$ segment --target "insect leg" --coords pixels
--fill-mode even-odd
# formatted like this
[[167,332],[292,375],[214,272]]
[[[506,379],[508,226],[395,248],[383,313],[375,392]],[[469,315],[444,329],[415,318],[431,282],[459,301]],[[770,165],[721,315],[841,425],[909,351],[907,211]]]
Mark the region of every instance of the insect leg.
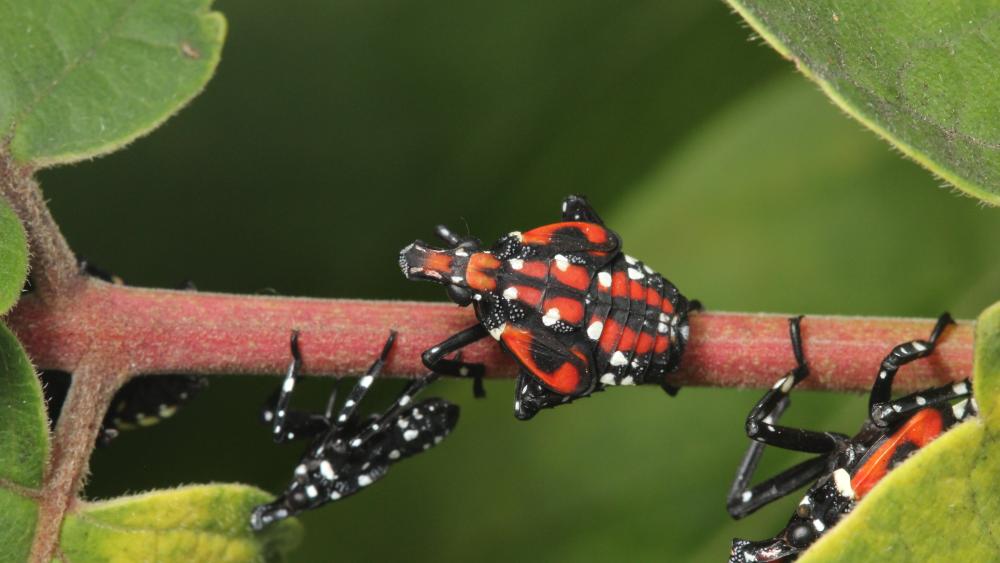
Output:
[[896,374],[901,367],[915,360],[928,356],[933,353],[937,342],[946,327],[955,322],[948,313],[943,313],[939,318],[928,340],[916,340],[897,345],[885,358],[880,366],[880,370],[871,391],[869,402],[869,411],[872,422],[881,427],[887,426],[890,422],[882,417],[887,409],[892,410],[891,399],[893,382]]
[[758,442],[753,442],[738,470],[737,475],[727,497],[727,510],[732,518],[740,519],[754,512],[763,506],[790,494],[809,483],[815,481],[827,468],[829,461],[827,456],[821,455],[799,463],[784,471],[750,488],[749,483],[765,445]]
[[[924,408],[936,406],[957,399],[971,396],[971,388],[969,380],[965,378],[963,381],[913,393],[889,402],[877,405],[871,413],[871,420],[876,426],[885,427],[906,419],[915,412]],[[955,412],[955,418],[962,421],[968,410],[963,404],[961,411]]]
[[439,374],[463,377],[472,377],[474,381],[474,396],[479,397],[484,397],[485,393],[482,382],[486,367],[481,364],[463,362],[456,360],[444,359],[445,356],[485,337],[489,334],[486,328],[481,324],[476,324],[452,336],[422,353],[422,360],[425,366],[432,371]]
[[298,438],[304,438],[313,437],[329,429],[329,424],[323,416],[287,410],[302,362],[298,341],[299,333],[293,329],[291,334],[290,343],[292,358],[285,377],[282,383],[274,392],[268,400],[261,414],[262,419],[265,424],[271,424],[272,430],[272,436],[275,442],[280,443]]
[[439,377],[437,373],[430,373],[424,377],[413,379],[405,388],[393,404],[382,414],[369,424],[366,428],[350,441],[349,445],[353,448],[359,447],[376,434],[384,430],[387,425],[394,424],[401,410],[411,403],[414,396]]
[[[336,426],[341,426],[349,420],[356,410],[358,405],[366,394],[375,378],[381,371],[395,342],[397,333],[391,330],[389,335],[379,356],[368,369],[365,375],[360,378],[349,394],[336,419],[333,423]],[[334,396],[330,398],[327,407],[327,413],[332,412]]]
[[769,445],[791,450],[812,453],[829,453],[844,439],[841,435],[833,433],[813,431],[776,425],[776,420],[773,415],[782,401],[787,401],[790,391],[809,374],[809,369],[803,355],[800,328],[801,316],[789,319],[790,334],[797,365],[774,385],[751,410],[746,422],[746,433],[751,439]]

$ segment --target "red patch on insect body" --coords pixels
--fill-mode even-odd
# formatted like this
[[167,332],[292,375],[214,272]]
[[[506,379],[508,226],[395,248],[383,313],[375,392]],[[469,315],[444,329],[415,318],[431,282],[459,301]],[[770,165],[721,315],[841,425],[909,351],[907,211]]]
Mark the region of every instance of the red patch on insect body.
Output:
[[518,271],[520,274],[541,280],[546,279],[548,267],[546,262],[537,260],[531,260],[527,261],[524,261],[522,266]]
[[558,319],[566,323],[573,325],[579,325],[582,323],[584,312],[583,304],[577,299],[566,297],[552,297],[546,299],[542,308],[546,315],[554,309],[558,312]]
[[[578,391],[583,379],[583,375],[580,368],[572,362],[566,360],[552,371],[546,371],[540,367],[534,358],[533,349],[536,345],[535,340],[530,331],[517,328],[507,325],[501,336],[501,340],[504,344],[525,368],[554,391],[564,394],[571,394]],[[579,359],[582,365],[586,365],[585,357],[578,350],[571,350],[575,357]]]
[[877,450],[869,456],[865,463],[855,472],[851,482],[852,487],[858,499],[866,495],[887,473],[894,453],[903,444],[909,442],[921,449],[940,435],[943,430],[943,420],[940,412],[930,407],[917,412],[904,425],[881,444]]
[[605,353],[610,354],[614,351],[614,349],[622,330],[622,326],[618,322],[613,319],[608,319],[604,325],[603,331],[599,340],[598,345]]
[[635,353],[638,355],[643,355],[648,353],[652,349],[655,339],[653,335],[643,331],[639,336],[635,349]]
[[564,267],[560,267],[558,262],[553,262],[550,269],[550,275],[563,284],[572,288],[582,291],[586,290],[590,284],[590,276],[588,270],[582,266],[573,264]]
[[613,275],[611,291],[613,297],[624,298],[628,298],[629,296],[628,289],[629,291],[629,285],[625,272],[617,272]]
[[654,354],[662,354],[666,352],[668,348],[670,343],[670,339],[667,335],[662,333],[658,333],[655,338],[654,349]]
[[649,306],[654,309],[659,308],[662,301],[662,297],[656,289],[652,287],[647,287],[646,301]]
[[533,307],[537,307],[541,301],[542,291],[539,289],[531,286],[523,285],[516,285],[504,291],[505,297],[509,297],[520,301]]
[[500,265],[500,261],[490,254],[481,252],[474,254],[470,257],[466,271],[466,279],[469,287],[479,291],[491,291],[497,288],[496,273]]

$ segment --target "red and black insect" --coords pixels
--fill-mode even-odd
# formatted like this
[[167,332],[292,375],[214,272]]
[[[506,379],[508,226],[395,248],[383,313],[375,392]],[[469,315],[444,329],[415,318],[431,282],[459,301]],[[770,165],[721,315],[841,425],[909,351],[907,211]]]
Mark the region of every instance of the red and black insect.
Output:
[[293,479],[281,496],[271,503],[258,506],[252,512],[250,522],[253,529],[260,530],[271,523],[352,495],[384,476],[391,464],[429,449],[443,440],[455,427],[459,414],[459,407],[440,398],[430,398],[411,405],[413,397],[438,376],[432,373],[409,383],[390,408],[380,415],[371,415],[364,420],[357,415],[357,408],[386,361],[397,334],[391,333],[379,357],[358,381],[335,416],[336,388],[329,398],[325,413],[316,414],[287,410],[302,361],[298,345],[298,332],[293,332],[291,342],[292,359],[285,379],[270,398],[262,413],[263,421],[271,426],[274,440],[279,443],[299,439],[309,439],[311,443],[295,469]]
[[621,252],[620,238],[606,226],[582,196],[570,196],[563,201],[562,221],[523,232],[512,232],[498,240],[490,250],[481,250],[479,240],[459,237],[442,225],[435,231],[451,248],[437,250],[418,240],[402,250],[399,263],[406,278],[429,280],[446,285],[449,297],[461,306],[472,304],[480,322],[424,352],[422,362],[436,373],[481,378],[484,366],[445,359],[446,355],[490,335],[517,361],[521,370],[515,390],[515,415],[523,421],[534,416],[538,410],[562,404],[608,386],[658,383],[672,394],[675,390],[665,377],[678,367],[688,336],[688,312],[698,305],[687,300],[669,281],[638,260]]
[[[883,359],[870,394],[868,418],[855,436],[806,430],[776,425],[790,403],[789,392],[810,373],[803,355],[799,324],[801,317],[790,319],[790,332],[797,366],[777,382],[751,410],[746,423],[747,434],[753,440],[740,465],[728,497],[728,509],[731,516],[739,519],[809,483],[813,483],[784,530],[772,539],[760,541],[734,539],[729,563],[744,563],[793,560],[848,513],[892,469],[954,425],[976,414],[977,409],[967,380],[914,393],[895,399],[891,397],[894,378],[901,366],[932,354],[944,329],[955,321],[946,313],[941,315],[928,340],[915,340],[898,345]],[[790,450],[820,454],[752,487],[749,482],[767,445]]]

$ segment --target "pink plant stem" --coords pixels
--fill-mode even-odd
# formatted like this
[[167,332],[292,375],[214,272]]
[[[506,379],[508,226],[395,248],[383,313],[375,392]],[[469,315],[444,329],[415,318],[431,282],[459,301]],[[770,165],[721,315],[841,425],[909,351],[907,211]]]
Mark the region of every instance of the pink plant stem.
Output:
[[[450,304],[233,295],[116,286],[88,279],[71,298],[49,303],[27,295],[7,319],[39,368],[73,371],[86,359],[87,365],[95,365],[94,354],[100,354],[111,378],[118,378],[122,368],[132,375],[162,373],[243,374],[281,374],[289,361],[288,339],[291,329],[299,329],[305,372],[317,375],[353,375],[365,370],[379,350],[391,328],[399,332],[398,344],[384,373],[390,376],[412,376],[425,373],[419,353],[476,321],[472,312]],[[684,385],[731,387],[768,387],[793,365],[785,314],[697,313],[691,318],[691,341],[676,381]],[[806,355],[813,372],[805,387],[835,390],[868,390],[885,354],[898,342],[927,337],[935,321],[928,319],[909,319],[807,316],[802,324]],[[906,368],[898,380],[900,390],[911,390],[971,376],[973,352],[973,323],[963,322],[947,331],[935,356]],[[487,364],[489,377],[511,378],[516,368],[491,338],[466,348],[464,360]]]

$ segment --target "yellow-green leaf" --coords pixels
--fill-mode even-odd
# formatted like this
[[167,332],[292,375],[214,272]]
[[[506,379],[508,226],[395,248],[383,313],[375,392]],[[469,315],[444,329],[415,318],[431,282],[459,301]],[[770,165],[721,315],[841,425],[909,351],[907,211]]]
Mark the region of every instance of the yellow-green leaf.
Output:
[[19,220],[4,199],[0,196],[0,314],[4,313],[13,306],[20,294],[27,274],[28,256],[27,244],[25,234]]
[[833,0],[727,0],[757,32],[825,91],[841,108],[921,164],[965,192],[994,205],[1000,204],[1000,75],[995,68],[1000,56],[1000,4],[993,0],[974,0],[961,2]]
[[41,166],[77,161],[112,151],[153,129],[195,96],[209,80],[219,60],[226,22],[220,13],[209,11],[210,0],[0,0],[0,130],[16,161]]
[[249,513],[255,505],[272,501],[273,497],[253,487],[233,484],[209,484],[188,486],[100,502],[88,503],[68,517],[63,524],[60,548],[66,559],[74,563],[105,561],[137,561],[182,562],[198,561],[229,562],[280,561],[301,541],[302,527],[295,519],[284,520],[256,534],[249,528]]
[[964,423],[933,442],[891,473],[860,503],[855,511],[815,545],[799,560],[803,563],[876,560],[882,563],[921,561],[993,561],[1000,552],[1000,435],[1000,303],[981,313],[977,324],[974,393],[981,410],[981,418]]

